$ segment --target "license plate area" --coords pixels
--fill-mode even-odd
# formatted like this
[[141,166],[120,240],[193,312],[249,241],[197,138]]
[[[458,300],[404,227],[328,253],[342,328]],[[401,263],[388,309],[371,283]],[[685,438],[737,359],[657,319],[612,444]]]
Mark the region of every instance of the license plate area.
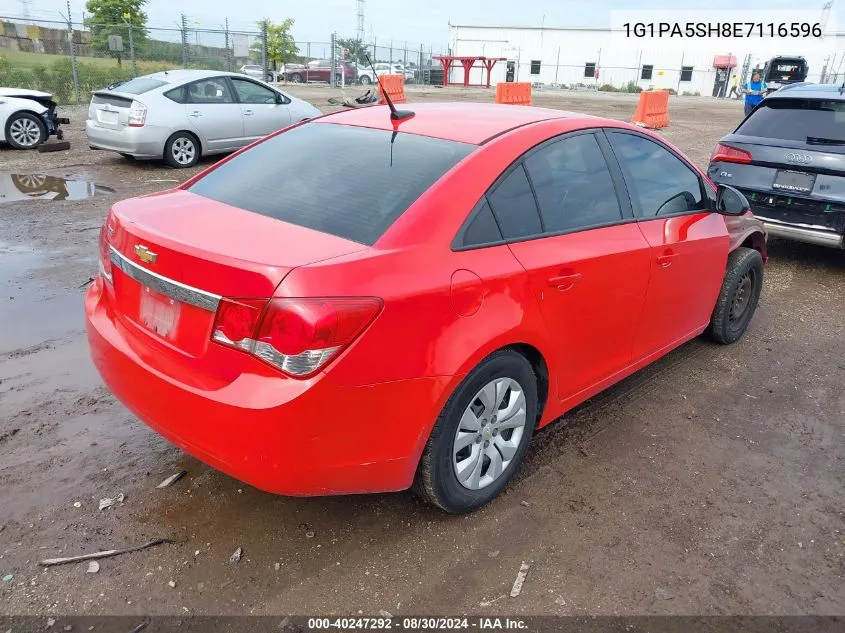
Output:
[[105,124],[113,125],[118,123],[118,119],[119,113],[112,111],[98,110],[97,113],[98,122]]
[[810,173],[787,170],[778,170],[772,185],[773,189],[787,193],[807,194],[812,192],[815,183],[816,175]]
[[138,322],[146,328],[164,338],[171,340],[175,339],[181,308],[181,304],[173,299],[154,291],[147,287],[142,287],[139,305],[139,317]]

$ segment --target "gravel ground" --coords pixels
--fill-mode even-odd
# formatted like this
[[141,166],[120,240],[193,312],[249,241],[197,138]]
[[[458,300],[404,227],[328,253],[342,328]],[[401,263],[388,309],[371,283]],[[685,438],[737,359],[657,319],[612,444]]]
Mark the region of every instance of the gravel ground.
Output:
[[[298,500],[265,494],[213,470],[182,453],[132,417],[104,389],[89,360],[81,316],[82,287],[96,272],[97,232],[109,206],[117,200],[170,187],[195,173],[88,150],[84,136],[85,107],[66,108],[71,151],[42,154],[0,149],[2,176],[44,174],[93,182],[93,197],[83,200],[35,200],[0,204],[0,543],[0,591],[0,614],[185,614],[373,613],[564,614],[845,614],[845,505],[842,492],[845,481],[845,252],[773,241],[760,308],[745,338],[729,348],[695,340],[565,416],[536,437],[521,472],[500,499],[470,516],[450,517],[419,503],[410,493]],[[742,118],[741,103],[674,96],[666,137],[703,166],[715,142]],[[636,99],[626,94],[538,93],[535,104],[620,118],[631,117]],[[101,561],[99,574],[88,574],[84,563],[41,569],[38,560],[139,544],[163,536],[177,542]],[[409,89],[411,100],[492,100],[492,93],[480,89]],[[290,91],[328,111],[327,98],[340,90],[303,85]],[[523,560],[531,565],[520,597],[508,594]],[[182,468],[188,475],[168,489],[155,489],[161,480]],[[97,501],[121,493],[126,500],[100,512]],[[244,558],[232,565],[228,557],[240,547]]]

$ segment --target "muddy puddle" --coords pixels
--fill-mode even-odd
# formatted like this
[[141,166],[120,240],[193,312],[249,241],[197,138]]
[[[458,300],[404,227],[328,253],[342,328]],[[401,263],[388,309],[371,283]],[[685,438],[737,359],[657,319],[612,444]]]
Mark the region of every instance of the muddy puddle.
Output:
[[0,331],[0,354],[25,349],[51,339],[83,329],[82,300],[84,290],[54,292],[32,278],[42,269],[49,265],[45,256],[36,250],[25,246],[14,246],[0,242]]
[[49,200],[53,201],[68,200],[82,200],[106,193],[114,193],[114,189],[95,182],[82,176],[65,175],[61,176],[33,173],[28,174],[4,172],[0,171],[0,205],[31,200]]

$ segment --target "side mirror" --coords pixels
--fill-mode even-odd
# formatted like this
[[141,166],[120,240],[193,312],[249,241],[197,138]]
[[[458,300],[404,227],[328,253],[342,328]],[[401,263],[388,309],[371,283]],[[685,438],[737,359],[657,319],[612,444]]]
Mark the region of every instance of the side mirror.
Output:
[[717,190],[716,212],[728,216],[740,216],[751,210],[751,206],[747,198],[738,190],[728,185],[720,184]]
[[284,96],[280,93],[275,93],[275,102],[277,105],[280,104],[284,104],[285,100]]

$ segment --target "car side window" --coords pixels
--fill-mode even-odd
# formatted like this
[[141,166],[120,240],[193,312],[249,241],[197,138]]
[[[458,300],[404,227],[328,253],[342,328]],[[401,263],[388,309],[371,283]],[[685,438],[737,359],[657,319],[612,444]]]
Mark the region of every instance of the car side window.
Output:
[[232,78],[239,101],[244,104],[276,104],[277,93],[271,89],[248,80],[236,78]]
[[472,219],[466,229],[463,236],[462,245],[466,247],[486,244],[498,242],[503,239],[501,232],[495,218],[487,201],[485,200]]
[[186,102],[192,104],[230,104],[235,102],[228,84],[225,79],[218,77],[197,81],[187,85],[187,96]]
[[173,101],[182,104],[186,103],[186,86],[180,86],[164,93],[164,96]]
[[535,191],[546,232],[560,232],[584,229],[622,221],[622,212],[611,175],[603,154],[594,134],[581,134],[556,141],[541,148],[527,157],[524,163]]
[[509,239],[542,234],[542,226],[539,214],[524,166],[520,164],[488,194],[487,199],[505,239]]
[[645,219],[707,209],[707,204],[703,195],[701,183],[698,175],[676,156],[656,142],[637,135],[607,131],[612,147],[622,167],[626,185],[637,217]]

